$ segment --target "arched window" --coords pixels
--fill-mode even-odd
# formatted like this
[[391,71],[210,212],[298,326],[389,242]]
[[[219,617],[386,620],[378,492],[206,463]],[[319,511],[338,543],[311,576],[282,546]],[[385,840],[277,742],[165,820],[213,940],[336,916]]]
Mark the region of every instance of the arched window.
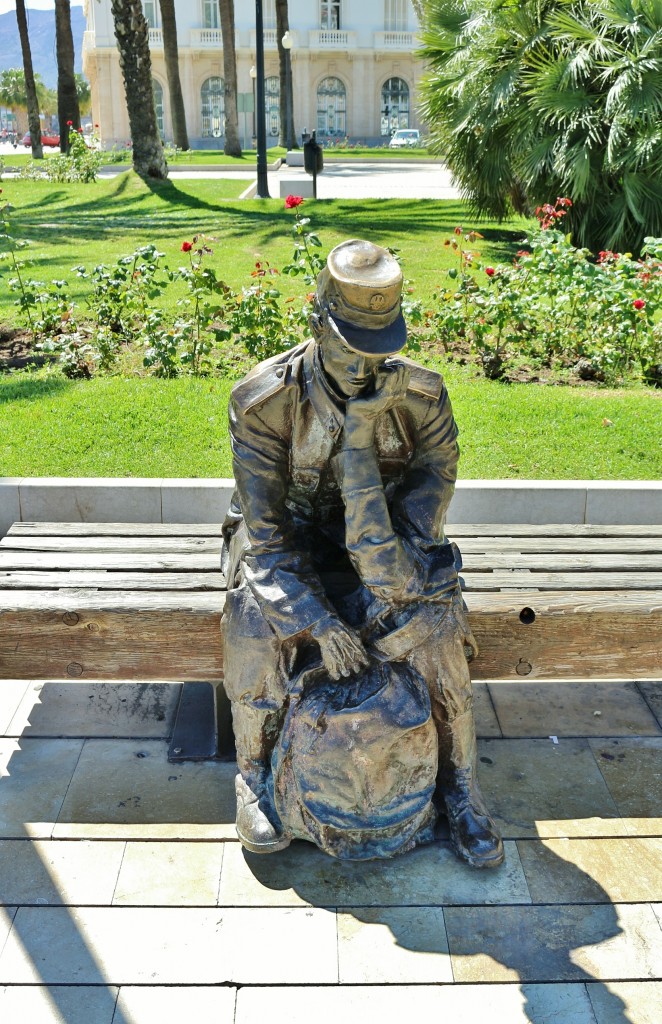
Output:
[[326,77],[320,83],[317,90],[317,131],[320,135],[339,136],[346,136],[346,87],[340,79],[333,77]]
[[224,82],[223,78],[215,76],[206,79],[201,88],[201,133],[203,137],[221,137],[224,133],[225,128],[224,105]]
[[398,128],[409,128],[409,88],[406,82],[399,78],[393,77],[387,80],[382,87],[381,100],[381,134],[386,137]]
[[263,0],[263,25],[264,29],[275,29],[277,25],[276,19],[275,0]]
[[220,29],[220,24],[219,7],[218,0],[203,0],[203,27],[209,29]]
[[265,79],[265,100],[266,130],[268,135],[275,137],[279,136],[280,124],[280,112],[279,108],[280,96],[280,81],[278,76],[270,76]]
[[162,140],[165,136],[164,119],[164,98],[163,87],[157,79],[152,78],[152,84],[158,130]]

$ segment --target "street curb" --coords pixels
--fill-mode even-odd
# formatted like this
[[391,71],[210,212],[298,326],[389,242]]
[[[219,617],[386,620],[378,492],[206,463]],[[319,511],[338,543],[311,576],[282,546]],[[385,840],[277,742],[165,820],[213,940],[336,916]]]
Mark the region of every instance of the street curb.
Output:
[[[0,536],[15,522],[220,523],[228,509],[233,487],[232,479],[216,478],[31,478],[0,478]],[[463,480],[458,482],[448,513],[448,523],[488,523],[632,525],[662,525],[662,481]]]

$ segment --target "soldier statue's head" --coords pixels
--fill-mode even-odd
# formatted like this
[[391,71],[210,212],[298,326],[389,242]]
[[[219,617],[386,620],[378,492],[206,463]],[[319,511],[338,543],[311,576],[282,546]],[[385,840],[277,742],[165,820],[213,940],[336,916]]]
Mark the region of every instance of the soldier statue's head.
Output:
[[376,373],[388,357],[400,351],[406,342],[407,332],[401,309],[402,273],[398,262],[387,250],[368,241],[352,239],[339,244],[329,253],[326,266],[319,275],[310,323],[313,334],[318,343],[323,369],[342,398],[348,399],[372,388]]

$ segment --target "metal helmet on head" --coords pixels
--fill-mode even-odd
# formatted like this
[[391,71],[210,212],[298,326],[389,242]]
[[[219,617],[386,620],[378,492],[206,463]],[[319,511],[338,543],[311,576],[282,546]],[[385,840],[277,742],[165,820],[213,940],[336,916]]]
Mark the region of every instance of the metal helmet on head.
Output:
[[326,266],[318,276],[316,298],[318,307],[327,311],[332,324],[351,348],[366,355],[389,355],[401,350],[407,339],[406,325],[401,311],[402,273],[398,261],[385,249],[366,240],[350,239],[338,245],[329,253]]

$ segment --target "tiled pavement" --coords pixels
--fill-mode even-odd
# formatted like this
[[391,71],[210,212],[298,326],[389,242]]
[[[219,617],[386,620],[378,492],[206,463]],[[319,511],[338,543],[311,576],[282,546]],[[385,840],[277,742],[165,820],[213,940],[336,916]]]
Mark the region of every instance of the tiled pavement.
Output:
[[0,1015],[1,1024],[147,1024],[202,1020],[221,1024],[287,1020],[288,1024],[393,1023],[428,1017],[457,1024],[661,1024],[662,1011],[662,683],[493,683],[476,685],[482,787],[507,839],[507,862],[498,872],[475,872],[456,861],[444,840],[390,863],[340,864],[303,842],[267,859],[246,855],[233,836],[233,765],[215,763],[170,765],[165,754],[179,690],[175,684],[122,685],[1,681],[0,696]]

